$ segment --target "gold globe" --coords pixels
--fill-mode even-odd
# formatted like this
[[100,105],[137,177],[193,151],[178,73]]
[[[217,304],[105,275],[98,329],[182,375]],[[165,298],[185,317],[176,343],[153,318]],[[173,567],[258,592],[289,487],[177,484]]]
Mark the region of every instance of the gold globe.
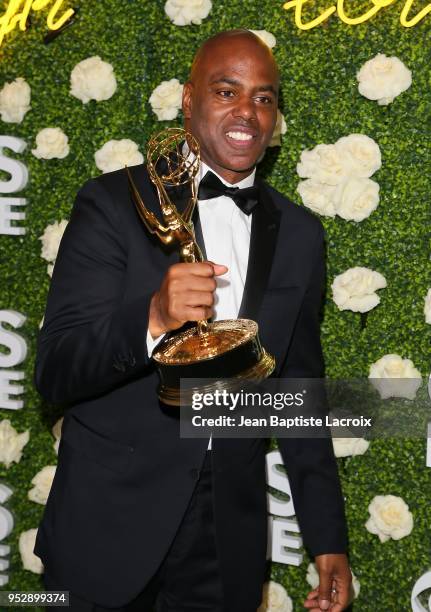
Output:
[[[192,134],[181,128],[168,128],[151,137],[147,145],[147,165],[151,180],[156,183],[159,181],[165,186],[180,186],[188,183],[195,178],[199,171],[200,163],[200,149],[199,144]],[[160,172],[158,168],[162,168]]]

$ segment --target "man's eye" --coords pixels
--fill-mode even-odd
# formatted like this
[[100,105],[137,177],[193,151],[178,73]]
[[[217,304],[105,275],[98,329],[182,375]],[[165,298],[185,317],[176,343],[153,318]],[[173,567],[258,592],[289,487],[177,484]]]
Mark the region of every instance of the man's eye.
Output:
[[217,93],[223,97],[232,97],[234,95],[232,91],[228,90],[222,90]]
[[271,97],[265,96],[259,96],[255,99],[257,100],[261,103],[266,104],[272,104],[273,100]]

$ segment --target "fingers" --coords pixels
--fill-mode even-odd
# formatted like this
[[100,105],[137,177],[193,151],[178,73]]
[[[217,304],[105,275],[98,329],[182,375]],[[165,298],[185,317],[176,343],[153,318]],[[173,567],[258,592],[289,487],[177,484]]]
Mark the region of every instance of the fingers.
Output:
[[[326,609],[333,612],[333,608],[331,606],[328,608],[321,608],[319,604],[319,587],[310,591],[304,603],[304,608],[308,609],[311,612],[321,612]],[[331,592],[331,597],[332,603],[334,600],[333,595]]]
[[204,262],[184,263],[175,264],[170,267],[166,274],[172,278],[180,278],[191,275],[202,277],[211,277],[215,275],[217,276],[226,273],[228,269],[226,266],[214,263],[209,261]]
[[185,321],[197,321],[209,319],[213,314],[213,309],[206,307],[198,307],[194,308],[187,308],[184,310],[185,316]]
[[150,309],[149,328],[154,338],[154,333],[162,333],[180,328],[186,321],[196,321],[210,318],[213,314],[214,295],[217,285],[215,277],[226,273],[228,269],[226,266],[207,261],[206,262],[181,263],[170,266],[163,280],[160,290],[156,293]]
[[173,278],[169,284],[169,291],[174,294],[186,293],[190,291],[209,292],[213,293],[217,287],[217,283],[214,277],[202,277],[195,275],[189,275],[182,278]]
[[194,307],[203,306],[212,307],[214,303],[214,294],[208,290],[207,292],[201,291],[189,291],[183,295],[183,302],[185,306],[189,306]]
[[334,587],[336,590],[336,602],[333,608],[334,612],[340,612],[345,609],[353,598],[353,594],[351,584],[351,579],[350,575],[344,575],[342,576],[337,576],[334,580]]
[[309,593],[304,603],[304,607],[311,611],[315,610],[319,610],[318,604],[317,602],[318,592],[318,588],[316,588]]
[[214,300],[213,293],[207,292],[190,291],[174,295],[169,297],[166,305],[164,311],[169,319],[173,321],[177,321],[183,323],[187,321],[195,321],[211,317],[213,313],[212,305]]
[[308,594],[303,606],[312,612],[317,612],[329,610],[331,612],[340,612],[348,606],[351,599],[350,593],[351,583],[351,574],[346,554],[342,553],[329,553],[315,556],[316,569],[319,575],[319,586]]
[[228,271],[228,268],[227,267],[223,265],[215,264],[212,262],[208,262],[213,266],[214,274],[217,276],[224,274]]

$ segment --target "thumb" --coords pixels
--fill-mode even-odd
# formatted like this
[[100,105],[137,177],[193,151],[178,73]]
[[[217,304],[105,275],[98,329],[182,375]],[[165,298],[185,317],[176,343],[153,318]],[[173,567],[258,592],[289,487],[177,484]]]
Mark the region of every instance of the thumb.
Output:
[[212,265],[214,271],[214,275],[217,276],[224,274],[228,271],[228,270],[227,266],[219,264],[217,264],[211,261],[207,261]]
[[321,610],[328,610],[331,604],[331,596],[332,580],[331,575],[325,572],[320,572],[319,593],[318,598],[319,606]]

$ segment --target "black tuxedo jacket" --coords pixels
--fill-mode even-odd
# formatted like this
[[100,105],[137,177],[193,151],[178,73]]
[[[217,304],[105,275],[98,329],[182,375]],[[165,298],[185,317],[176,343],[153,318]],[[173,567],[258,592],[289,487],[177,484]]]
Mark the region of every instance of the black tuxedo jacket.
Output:
[[[78,194],[58,252],[48,296],[44,322],[38,338],[35,378],[36,388],[48,402],[66,405],[57,469],[38,532],[35,549],[50,574],[75,593],[102,606],[122,607],[142,590],[167,552],[194,488],[208,443],[207,439],[182,439],[179,435],[178,409],[161,405],[156,397],[158,378],[146,344],[150,300],[169,266],[179,260],[176,250],[168,252],[143,227],[130,196],[124,169],[88,181]],[[253,213],[249,259],[244,295],[239,316],[257,320],[263,345],[276,359],[278,377],[322,377],[323,363],[319,334],[319,316],[324,278],[323,227],[318,219],[259,180],[260,202]],[[254,612],[260,603],[265,568],[267,515],[265,466],[266,442],[260,439],[213,439],[212,455],[216,538],[228,612]],[[331,440],[325,439],[283,439],[278,442],[292,487],[297,516],[305,544],[312,554],[346,552],[347,540],[343,502]],[[144,165],[130,169],[147,207],[159,214],[158,202]]]

